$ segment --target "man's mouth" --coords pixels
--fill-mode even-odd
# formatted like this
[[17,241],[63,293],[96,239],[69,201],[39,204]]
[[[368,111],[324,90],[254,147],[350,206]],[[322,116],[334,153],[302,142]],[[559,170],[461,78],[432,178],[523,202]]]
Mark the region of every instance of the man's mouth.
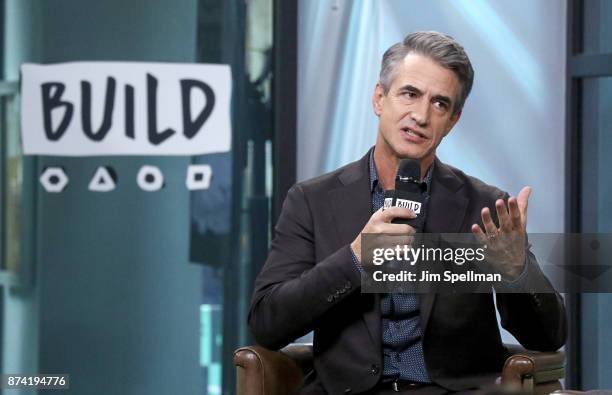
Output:
[[403,131],[404,135],[410,139],[411,140],[417,139],[418,140],[427,140],[428,138],[426,135],[413,129],[407,127],[403,127],[401,130]]

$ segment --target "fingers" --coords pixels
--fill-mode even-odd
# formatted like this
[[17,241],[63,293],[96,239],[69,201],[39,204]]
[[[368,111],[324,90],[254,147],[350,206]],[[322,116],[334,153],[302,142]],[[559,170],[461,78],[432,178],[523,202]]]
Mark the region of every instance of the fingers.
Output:
[[527,187],[522,188],[517,197],[517,201],[519,210],[523,219],[523,223],[525,223],[525,225],[527,221],[528,201],[529,197],[533,189],[529,186],[525,186]]
[[394,235],[392,236],[385,236],[381,241],[385,242],[384,243],[384,244],[393,246],[398,245],[412,245],[412,244],[414,240],[414,236],[410,235]]
[[505,203],[502,199],[498,199],[495,203],[496,210],[500,227],[501,232],[507,232],[512,230],[512,223]]
[[389,223],[395,218],[399,218],[412,219],[418,216],[411,210],[407,208],[395,207],[391,207],[380,211],[380,218],[385,222]]
[[497,233],[497,228],[495,224],[492,219],[490,211],[488,207],[486,207],[482,209],[481,213],[481,217],[486,233],[490,235],[496,235]]
[[486,245],[487,239],[486,235],[483,231],[481,227],[477,224],[473,224],[471,228],[472,233],[473,233],[479,242]]
[[525,229],[527,217],[528,201],[532,188],[526,185],[519,193],[517,197],[510,197],[506,205],[502,199],[498,199],[495,203],[496,211],[499,223],[499,230],[493,221],[490,210],[487,206],[481,210],[481,216],[484,230],[477,224],[473,224],[471,228],[472,233],[477,237],[480,242],[487,242],[487,235],[497,235],[499,231],[503,232],[518,231]]
[[521,215],[517,199],[514,197],[510,197],[508,201],[509,212],[510,218],[512,224],[512,228],[516,230],[521,230],[523,226],[521,219]]
[[380,233],[392,235],[404,235],[406,234],[410,235],[416,233],[416,231],[411,225],[404,224],[380,223],[376,229],[380,231],[376,233]]
[[387,248],[392,248],[398,245],[406,245],[410,246],[413,244],[414,236],[416,232],[414,228],[405,224],[396,224],[379,222],[372,227],[367,233],[370,238],[367,242],[369,246],[375,245],[376,247]]
[[381,233],[390,234],[398,234],[402,235],[409,234],[413,234],[417,231],[412,226],[405,224],[395,224],[390,222],[395,218],[402,218],[411,219],[416,217],[416,215],[411,209],[396,207],[392,207],[385,209],[381,208],[374,213],[362,233],[366,233],[377,234]]

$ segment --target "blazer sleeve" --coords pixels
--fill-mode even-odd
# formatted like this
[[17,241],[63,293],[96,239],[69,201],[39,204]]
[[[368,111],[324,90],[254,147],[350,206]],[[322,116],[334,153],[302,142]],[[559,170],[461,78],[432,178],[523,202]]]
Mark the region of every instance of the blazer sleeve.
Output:
[[[502,327],[510,332],[520,343],[525,348],[536,351],[555,351],[563,346],[566,340],[567,330],[566,314],[563,299],[540,269],[535,255],[531,252],[529,243],[527,243],[525,270],[519,289],[502,285],[496,287],[496,301]],[[506,193],[503,198],[506,202],[509,196]]]
[[275,234],[267,260],[256,280],[248,318],[249,327],[260,345],[272,349],[278,349],[313,330],[319,320],[332,308],[359,288],[361,279],[359,271],[352,262],[352,253],[349,245],[345,245],[319,262],[315,261],[314,231],[313,219],[302,186],[298,184],[289,190],[275,229]]

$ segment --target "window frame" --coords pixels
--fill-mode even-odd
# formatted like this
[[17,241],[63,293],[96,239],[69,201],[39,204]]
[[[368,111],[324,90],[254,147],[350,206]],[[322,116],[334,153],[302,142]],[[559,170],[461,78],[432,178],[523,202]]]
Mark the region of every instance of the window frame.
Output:
[[[581,125],[584,115],[581,106],[583,96],[582,85],[583,79],[612,76],[612,53],[583,53],[583,45],[585,24],[584,19],[586,7],[594,7],[596,3],[583,0],[567,0],[567,60],[566,99],[566,158],[565,163],[566,185],[566,232],[573,233],[579,233],[585,230],[584,218],[581,209],[585,195],[582,189],[584,150],[583,142],[588,131],[582,130]],[[568,339],[566,349],[567,366],[566,381],[566,388],[581,389],[583,384],[581,368],[583,355],[581,348],[582,336],[581,323],[584,318],[581,305],[583,299],[579,293],[569,293],[565,295],[568,318]]]

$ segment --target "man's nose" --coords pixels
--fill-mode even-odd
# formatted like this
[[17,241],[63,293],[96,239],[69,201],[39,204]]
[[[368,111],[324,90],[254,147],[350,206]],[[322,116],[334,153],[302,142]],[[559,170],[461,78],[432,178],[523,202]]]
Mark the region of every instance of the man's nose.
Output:
[[427,126],[429,120],[430,114],[430,110],[429,101],[422,97],[418,102],[414,104],[412,111],[410,115],[413,120],[421,127]]

